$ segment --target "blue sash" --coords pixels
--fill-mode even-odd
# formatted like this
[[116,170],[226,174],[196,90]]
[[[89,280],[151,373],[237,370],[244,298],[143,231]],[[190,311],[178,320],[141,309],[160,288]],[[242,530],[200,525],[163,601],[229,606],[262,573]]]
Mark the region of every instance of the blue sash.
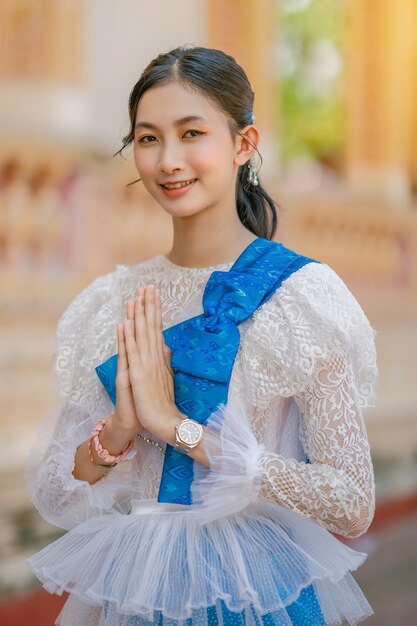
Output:
[[[248,319],[258,307],[265,303],[291,274],[313,260],[297,253],[276,242],[263,238],[258,238],[247,247],[228,271],[214,271],[207,282],[202,299],[203,313],[173,326],[163,331],[165,341],[172,351],[171,366],[174,372],[175,401],[178,408],[182,413],[204,425],[210,416],[221,403],[226,404],[232,370],[240,341],[238,325]],[[191,489],[194,460],[189,456],[175,450],[171,445],[167,444],[158,497],[158,501],[191,505]],[[98,375],[115,405],[116,399],[115,381],[117,370],[117,354],[95,368]]]
[[[239,325],[250,317],[257,308],[266,302],[290,275],[308,263],[316,261],[295,252],[274,241],[259,237],[246,248],[228,271],[214,271],[207,282],[202,299],[203,313],[164,330],[164,339],[172,352],[171,366],[174,372],[175,403],[182,413],[204,425],[219,405],[227,403],[229,385],[233,367],[240,341]],[[191,489],[194,459],[177,451],[167,443],[158,497],[158,502],[169,502],[191,505]],[[115,381],[117,369],[117,354],[95,368],[98,375],[112,401],[116,403]],[[293,611],[298,604],[303,606],[303,593],[294,604]],[[309,601],[317,602],[314,595]]]

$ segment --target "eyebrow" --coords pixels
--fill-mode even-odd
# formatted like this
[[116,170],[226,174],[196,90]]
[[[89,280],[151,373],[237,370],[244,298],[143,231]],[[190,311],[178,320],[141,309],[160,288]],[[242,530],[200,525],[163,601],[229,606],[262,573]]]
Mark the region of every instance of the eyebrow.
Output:
[[[190,115],[179,119],[174,122],[174,127],[178,127],[186,123],[193,121],[199,121],[206,122],[205,118],[195,115]],[[140,127],[141,128],[145,128],[157,130],[157,126],[149,122],[141,121],[135,124],[135,130]]]

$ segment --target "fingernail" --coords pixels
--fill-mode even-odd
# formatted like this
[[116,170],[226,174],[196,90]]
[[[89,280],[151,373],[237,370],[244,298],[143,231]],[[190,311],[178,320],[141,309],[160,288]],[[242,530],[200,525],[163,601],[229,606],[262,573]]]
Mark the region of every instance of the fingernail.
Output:
[[160,290],[158,289],[155,290],[155,295],[158,297],[160,297]]

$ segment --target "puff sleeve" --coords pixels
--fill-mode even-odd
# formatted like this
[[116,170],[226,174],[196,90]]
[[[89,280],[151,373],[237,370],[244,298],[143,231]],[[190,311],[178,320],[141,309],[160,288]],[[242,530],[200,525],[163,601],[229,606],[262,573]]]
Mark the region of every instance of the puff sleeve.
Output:
[[374,332],[359,304],[343,282],[331,268],[323,264],[311,263],[289,277],[270,300],[257,311],[250,333],[250,340],[272,360],[281,395],[292,399],[300,414],[298,438],[304,453],[304,459],[287,457],[259,443],[251,431],[243,404],[238,401],[219,410],[209,421],[212,431],[206,434],[205,444],[212,470],[195,485],[196,496],[211,502],[211,507],[226,492],[238,494],[233,504],[233,496],[225,506],[235,513],[257,498],[285,506],[302,516],[310,518],[329,530],[348,537],[355,537],[364,533],[372,521],[375,504],[374,473],[362,410],[374,403],[377,374]]
[[113,406],[95,372],[95,366],[117,350],[116,324],[124,318],[119,290],[120,278],[125,266],[118,266],[116,271],[96,278],[80,293],[74,298],[61,317],[58,323],[53,362],[54,371],[62,403],[60,407],[49,414],[40,422],[38,438],[29,454],[25,470],[27,485],[33,501],[42,516],[49,522],[68,530],[87,518],[113,507],[123,508],[133,487],[136,448],[131,451],[127,461],[114,468],[102,479],[91,485],[86,481],[78,480],[72,475],[77,447],[88,438],[96,420],[110,412]]

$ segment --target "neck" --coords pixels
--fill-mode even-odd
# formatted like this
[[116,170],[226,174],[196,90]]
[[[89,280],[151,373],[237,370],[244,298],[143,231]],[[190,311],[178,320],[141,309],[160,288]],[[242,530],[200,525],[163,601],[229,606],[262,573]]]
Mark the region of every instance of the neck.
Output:
[[166,254],[167,259],[180,266],[199,268],[214,266],[234,261],[240,254],[257,236],[246,228],[240,221],[236,213],[236,218],[220,223],[206,219],[204,213],[186,218],[173,218],[173,243],[170,252]]

